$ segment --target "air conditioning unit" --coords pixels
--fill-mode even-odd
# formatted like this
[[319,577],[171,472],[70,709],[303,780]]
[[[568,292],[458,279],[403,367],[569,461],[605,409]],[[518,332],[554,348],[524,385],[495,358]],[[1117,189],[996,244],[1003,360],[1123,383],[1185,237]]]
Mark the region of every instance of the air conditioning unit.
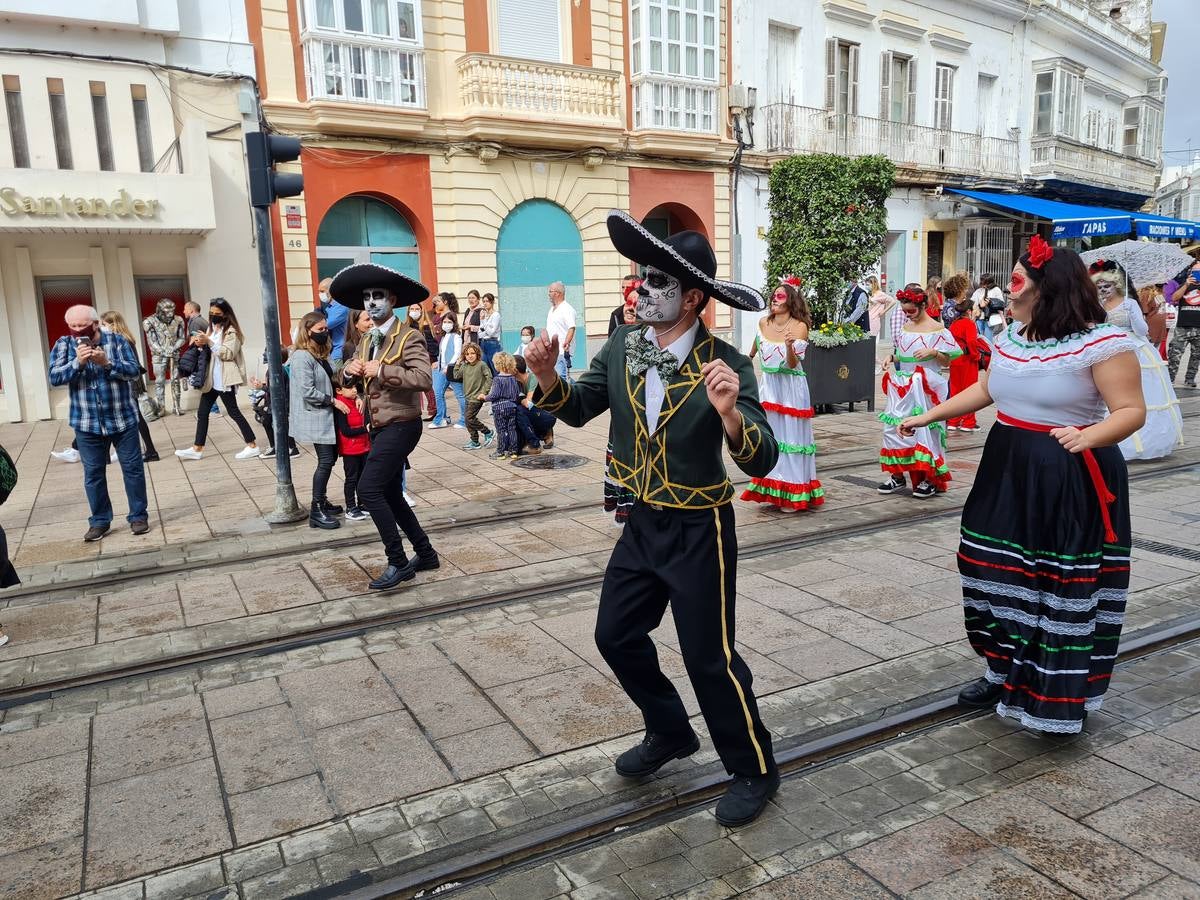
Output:
[[756,87],[738,83],[730,86],[728,95],[730,111],[741,111],[750,112],[755,108],[757,91]]

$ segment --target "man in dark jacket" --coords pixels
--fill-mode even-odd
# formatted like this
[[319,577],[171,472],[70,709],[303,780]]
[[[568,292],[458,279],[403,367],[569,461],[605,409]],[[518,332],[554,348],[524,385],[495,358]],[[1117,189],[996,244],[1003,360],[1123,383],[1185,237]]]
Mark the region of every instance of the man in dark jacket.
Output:
[[641,279],[637,275],[627,274],[621,280],[621,288],[622,304],[615,309],[610,315],[607,334],[611,336],[618,328],[624,325],[624,308],[629,304],[631,295],[641,283]]

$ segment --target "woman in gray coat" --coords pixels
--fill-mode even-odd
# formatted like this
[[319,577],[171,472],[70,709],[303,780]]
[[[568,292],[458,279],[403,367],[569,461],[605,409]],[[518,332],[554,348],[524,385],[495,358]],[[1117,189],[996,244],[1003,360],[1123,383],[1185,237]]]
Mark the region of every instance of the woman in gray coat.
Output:
[[337,455],[334,411],[348,413],[348,408],[335,394],[332,383],[333,373],[328,358],[332,348],[327,321],[322,313],[313,311],[304,316],[298,329],[295,347],[290,357],[289,435],[294,441],[313,444],[318,463],[313,476],[312,501],[309,520],[313,528],[334,529],[340,527],[340,521],[335,517],[343,512],[342,507],[330,504],[327,499],[327,486]]

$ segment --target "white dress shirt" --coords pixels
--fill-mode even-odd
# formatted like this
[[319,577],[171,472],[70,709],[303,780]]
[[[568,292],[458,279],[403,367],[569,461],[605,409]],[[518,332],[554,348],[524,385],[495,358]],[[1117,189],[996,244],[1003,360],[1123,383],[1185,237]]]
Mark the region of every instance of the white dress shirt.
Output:
[[[646,372],[645,398],[646,402],[646,423],[650,435],[655,432],[665,396],[665,387],[657,367],[650,367]],[[688,330],[663,349],[670,353],[678,360],[681,368],[692,351],[700,320],[696,320]],[[654,327],[648,327],[645,334],[647,339],[655,346],[660,346]]]
[[382,336],[381,340],[378,346],[372,347],[369,354],[371,359],[375,359],[383,350],[383,346],[389,335],[397,320],[394,315],[383,325],[373,327],[380,332]]

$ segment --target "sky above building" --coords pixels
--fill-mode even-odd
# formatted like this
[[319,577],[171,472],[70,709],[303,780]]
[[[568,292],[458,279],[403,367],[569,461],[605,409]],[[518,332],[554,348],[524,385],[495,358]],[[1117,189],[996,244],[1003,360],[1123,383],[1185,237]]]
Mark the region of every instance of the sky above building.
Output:
[[1154,0],[1153,12],[1155,20],[1167,23],[1167,33],[1163,57],[1163,65],[1169,76],[1163,145],[1165,166],[1183,165],[1188,162],[1188,148],[1200,152],[1200,97],[1196,96],[1196,77],[1200,62],[1200,0]]

